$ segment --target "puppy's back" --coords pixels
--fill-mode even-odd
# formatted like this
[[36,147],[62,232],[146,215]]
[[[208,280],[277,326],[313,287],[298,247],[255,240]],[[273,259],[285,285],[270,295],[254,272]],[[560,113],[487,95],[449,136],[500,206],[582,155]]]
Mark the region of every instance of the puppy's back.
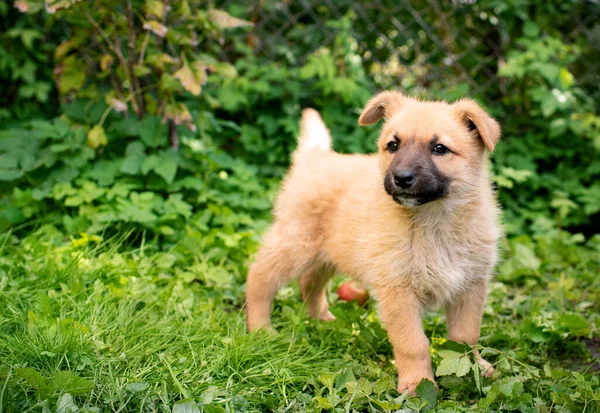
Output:
[[344,155],[334,152],[331,147],[331,140],[328,129],[317,111],[313,109],[305,109],[302,114],[298,144],[298,149],[294,152],[292,165],[284,181],[275,206],[275,214],[282,225],[293,225],[301,222],[312,235],[321,235],[326,222],[336,210],[339,203],[350,192],[361,191],[360,187],[372,179],[374,187],[380,179],[376,156],[370,155]]

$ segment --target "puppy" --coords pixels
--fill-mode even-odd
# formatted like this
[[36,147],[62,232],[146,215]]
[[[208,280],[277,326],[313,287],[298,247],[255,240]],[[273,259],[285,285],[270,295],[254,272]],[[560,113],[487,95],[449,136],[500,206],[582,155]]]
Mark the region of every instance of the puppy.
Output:
[[[359,125],[371,125],[384,118],[376,155],[342,155],[332,151],[329,133],[318,113],[310,108],[303,111],[299,144],[275,207],[275,221],[250,269],[247,281],[247,321],[249,331],[270,327],[270,313],[274,296],[280,287],[298,277],[303,297],[311,316],[324,320],[334,319],[328,308],[325,293],[326,283],[336,270],[347,273],[371,291],[378,301],[380,317],[389,334],[399,375],[398,392],[413,392],[423,378],[434,381],[429,350],[429,342],[423,331],[422,317],[425,307],[444,306],[447,315],[449,339],[475,346],[478,340],[487,284],[497,260],[497,242],[501,234],[497,202],[488,174],[486,148],[492,152],[500,137],[500,128],[497,122],[472,100],[464,99],[455,103],[418,101],[395,91],[386,91],[377,95],[367,103],[358,120]],[[484,372],[490,376],[493,371],[492,366],[475,353]]]

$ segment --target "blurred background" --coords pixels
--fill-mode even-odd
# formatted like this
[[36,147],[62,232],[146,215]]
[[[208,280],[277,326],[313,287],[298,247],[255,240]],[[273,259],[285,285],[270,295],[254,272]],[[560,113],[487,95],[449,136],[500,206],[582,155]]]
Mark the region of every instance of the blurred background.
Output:
[[[211,205],[232,209],[234,217],[242,211],[257,220],[271,205],[263,190],[284,173],[294,146],[300,109],[311,105],[321,110],[333,134],[338,152],[373,152],[377,128],[357,129],[356,117],[366,100],[379,89],[396,88],[420,97],[450,99],[472,96],[482,103],[503,125],[503,142],[494,156],[493,169],[504,209],[508,234],[544,233],[557,227],[590,236],[598,231],[600,204],[599,119],[600,75],[600,7],[596,1],[516,2],[482,1],[376,1],[372,2],[316,1],[259,1],[248,7],[245,2],[153,1],[121,3],[65,1],[20,1],[0,5],[2,23],[0,116],[2,120],[0,170],[3,210],[0,221],[3,228],[42,218],[58,220],[69,234],[117,227],[149,230],[158,242],[174,242],[196,215],[205,216]],[[232,230],[246,225],[231,218]]]
[[0,225],[4,228],[43,218],[58,222],[69,233],[124,228],[149,230],[157,242],[176,242],[185,226],[201,215],[209,226],[216,216],[207,216],[211,206],[231,208],[230,229],[245,227],[242,212],[255,219],[264,217],[271,204],[265,190],[283,174],[294,146],[300,109],[309,105],[321,110],[334,136],[338,152],[373,152],[378,128],[361,129],[355,126],[360,108],[375,91],[394,87],[409,94],[429,98],[455,99],[469,95],[482,103],[503,125],[503,141],[493,159],[493,170],[504,209],[508,234],[534,234],[561,228],[591,236],[598,231],[600,204],[599,119],[600,75],[600,7],[596,1],[517,2],[483,1],[376,1],[372,2],[316,1],[260,1],[248,6],[245,2],[153,1],[122,3],[62,1],[20,1],[0,5],[2,23],[0,117],[2,121],[0,171],[3,210]]
[[[301,1],[28,0],[0,2],[0,233],[5,234],[0,243],[0,303],[7,323],[0,322],[0,349],[0,365],[11,366],[26,360],[49,378],[65,368],[64,362],[38,356],[51,339],[36,347],[34,334],[68,327],[52,324],[58,315],[85,318],[86,308],[104,308],[108,298],[136,303],[129,314],[152,304],[162,316],[143,316],[167,332],[196,321],[215,328],[213,353],[225,354],[233,333],[243,331],[244,282],[248,265],[270,220],[271,205],[294,149],[302,107],[317,107],[331,130],[337,152],[374,152],[379,127],[359,128],[356,120],[366,100],[385,87],[428,99],[475,98],[502,124],[503,137],[489,163],[503,209],[506,236],[502,243],[503,258],[492,293],[484,330],[495,332],[482,341],[540,369],[548,358],[566,356],[580,360],[598,356],[600,223],[600,5],[597,0],[529,0]],[[347,328],[347,339],[368,355],[389,353],[384,332],[355,308],[348,322],[373,331],[370,339]],[[92,326],[73,357],[90,377],[89,365],[79,359],[108,351],[116,356],[124,349],[96,347],[96,331]],[[302,329],[294,315],[299,301],[288,292],[276,302],[276,324]],[[571,384],[552,402],[576,411],[583,409],[584,384]],[[425,327],[432,338],[442,331],[430,318]],[[10,384],[15,396],[31,388]],[[533,379],[524,388],[534,394],[539,383]],[[207,389],[202,385],[182,394],[197,395]],[[209,365],[218,381],[223,367]],[[137,380],[161,382],[137,372]],[[167,351],[167,344],[156,342],[156,352]],[[169,387],[169,404],[179,394]],[[164,372],[162,360],[151,371]],[[158,322],[174,313],[167,325]],[[74,302],[61,301],[62,293]]]

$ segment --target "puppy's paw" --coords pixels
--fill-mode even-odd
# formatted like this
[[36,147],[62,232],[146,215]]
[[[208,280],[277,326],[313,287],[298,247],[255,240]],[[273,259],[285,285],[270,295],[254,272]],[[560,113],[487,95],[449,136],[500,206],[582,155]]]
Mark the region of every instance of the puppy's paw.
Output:
[[397,389],[399,393],[403,393],[408,390],[410,396],[416,396],[416,389],[423,379],[426,379],[434,383],[435,387],[439,388],[435,380],[431,377],[423,377],[416,379],[410,380],[406,380],[400,379],[398,384]]
[[492,376],[495,371],[494,367],[489,362],[484,359],[478,356],[477,361],[477,362],[479,366],[481,374],[482,377],[486,377],[488,378]]
[[336,320],[336,317],[327,309],[321,311],[319,316],[318,319],[324,321],[332,321]]
[[249,328],[248,331],[250,333],[257,333],[264,332],[268,334],[277,335],[278,331],[274,329],[272,325],[268,324],[269,325],[264,325],[262,326]]

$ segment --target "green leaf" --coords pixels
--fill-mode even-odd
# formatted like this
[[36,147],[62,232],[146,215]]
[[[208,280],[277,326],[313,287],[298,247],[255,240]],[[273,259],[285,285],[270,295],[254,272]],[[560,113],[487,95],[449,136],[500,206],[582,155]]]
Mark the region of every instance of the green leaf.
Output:
[[456,372],[456,376],[461,377],[465,376],[469,371],[471,368],[471,362],[468,356],[464,355],[459,359],[457,368]]
[[110,161],[106,160],[101,160],[97,161],[93,164],[92,168],[87,170],[83,175],[84,178],[88,178],[93,179],[98,182],[99,185],[104,186],[109,186],[113,184],[122,166],[122,161],[118,159]]
[[95,149],[99,147],[107,145],[108,141],[106,134],[102,126],[96,125],[88,132],[87,137],[87,144],[90,148]]
[[111,201],[117,197],[125,198],[133,188],[133,186],[125,182],[119,181],[112,187],[108,191],[106,195],[107,200]]
[[517,170],[511,167],[503,167],[501,170],[502,175],[514,181],[519,183],[524,182],[533,175],[533,172],[528,170]]
[[141,173],[145,175],[150,171],[154,171],[158,175],[164,179],[168,184],[172,184],[175,178],[178,168],[179,156],[176,150],[170,148],[170,149],[163,151],[158,154],[149,155],[143,162],[141,169]]
[[563,89],[567,89],[571,88],[574,84],[575,83],[574,76],[564,67],[560,69],[560,74],[559,76],[561,85]]
[[23,172],[19,170],[15,169],[0,169],[0,181],[13,181],[23,176]]
[[343,372],[336,377],[335,382],[335,388],[339,390],[343,389],[347,383],[352,382],[357,382],[356,377],[355,377],[351,368],[346,368]]
[[67,393],[63,393],[59,398],[57,404],[56,413],[75,413],[79,412],[79,408],[76,404],[71,394]]
[[179,401],[174,404],[172,409],[172,413],[200,413],[200,410],[197,404],[193,400],[189,399],[185,399]]
[[139,135],[146,146],[153,148],[166,145],[168,141],[168,128],[166,124],[162,122],[161,118],[153,115],[146,115],[140,123]]
[[477,362],[473,363],[472,362],[471,370],[472,368],[474,380],[476,384],[476,386],[480,394],[482,393],[481,378],[481,371],[478,363]]
[[507,382],[501,385],[501,389],[504,395],[510,398],[516,398],[523,393],[523,383],[517,381],[517,378],[509,378]]
[[149,174],[147,173],[156,169],[160,169],[160,164],[158,155],[154,154],[149,154],[144,160],[141,166],[140,172],[144,175],[145,175]]
[[428,411],[432,409],[436,406],[438,389],[437,389],[432,381],[426,379],[422,379],[415,391],[417,397],[418,397],[423,401],[427,403],[420,411]]
[[517,268],[521,268],[530,269],[535,271],[539,270],[541,265],[541,261],[535,254],[532,248],[525,244],[517,242],[514,248],[514,253],[513,260]]
[[442,359],[436,370],[436,375],[440,376],[447,375],[455,374],[457,372],[459,364],[459,360],[464,354],[449,350],[440,350],[438,353]]
[[83,199],[85,203],[90,203],[103,195],[106,191],[105,189],[97,186],[94,182],[90,181],[84,181],[81,187],[78,191],[78,193]]
[[132,393],[138,393],[142,392],[148,388],[149,387],[148,383],[144,382],[138,382],[134,383],[131,383],[127,384],[125,388],[127,392]]
[[54,199],[59,200],[60,200],[68,196],[72,196],[76,194],[76,189],[72,187],[71,183],[67,182],[65,183],[58,183],[53,186],[52,191],[52,195]]
[[133,142],[128,145],[126,151],[126,156],[124,161],[120,169],[122,173],[133,175],[137,175],[140,171],[146,157],[144,150],[144,145],[140,142]]
[[330,373],[328,374],[322,374],[318,376],[320,382],[326,387],[330,389],[333,388],[336,376],[335,374]]
[[173,149],[169,149],[160,155],[160,162],[161,166],[159,169],[154,171],[165,180],[169,184],[173,183],[177,172],[178,167],[179,157],[178,153]]
[[335,63],[330,51],[325,48],[321,48],[307,59],[307,63],[300,69],[300,78],[305,79],[318,78],[327,80],[331,80],[335,78]]
[[85,67],[82,60],[79,59],[74,56],[69,56],[63,63],[64,67],[59,80],[59,91],[62,96],[74,90],[78,90],[82,88],[86,79]]
[[551,85],[555,85],[559,78],[561,69],[560,66],[551,63],[543,62],[536,62],[530,65],[530,69],[538,71],[547,82]]
[[190,218],[192,214],[193,206],[183,200],[183,194],[171,194],[164,205],[166,215],[167,214],[172,213],[181,215],[186,220]]
[[140,223],[147,224],[157,221],[157,216],[150,211],[135,206],[131,204],[125,204],[120,206],[120,211],[118,214],[118,218],[124,221],[129,222],[136,222]]
[[540,32],[540,28],[536,23],[531,20],[527,20],[524,25],[523,30],[524,34],[528,37],[535,38],[539,36]]
[[141,77],[146,75],[150,73],[151,71],[147,66],[141,65],[138,65],[134,66],[134,72],[136,76]]
[[559,102],[553,94],[548,94],[546,99],[544,99],[541,103],[541,109],[543,116],[547,118],[551,116],[557,110],[559,106]]
[[79,377],[69,371],[59,371],[53,378],[50,383],[51,388],[56,392],[74,394],[74,395],[87,393],[94,389],[95,385],[92,381]]
[[576,336],[583,336],[589,334],[589,324],[585,318],[578,314],[562,314],[557,321],[557,326],[561,329],[567,330],[571,333]]
[[38,372],[32,368],[28,367],[26,368],[17,368],[15,371],[15,376],[23,380],[40,395],[45,395],[50,392],[50,388],[46,382],[44,377]]

